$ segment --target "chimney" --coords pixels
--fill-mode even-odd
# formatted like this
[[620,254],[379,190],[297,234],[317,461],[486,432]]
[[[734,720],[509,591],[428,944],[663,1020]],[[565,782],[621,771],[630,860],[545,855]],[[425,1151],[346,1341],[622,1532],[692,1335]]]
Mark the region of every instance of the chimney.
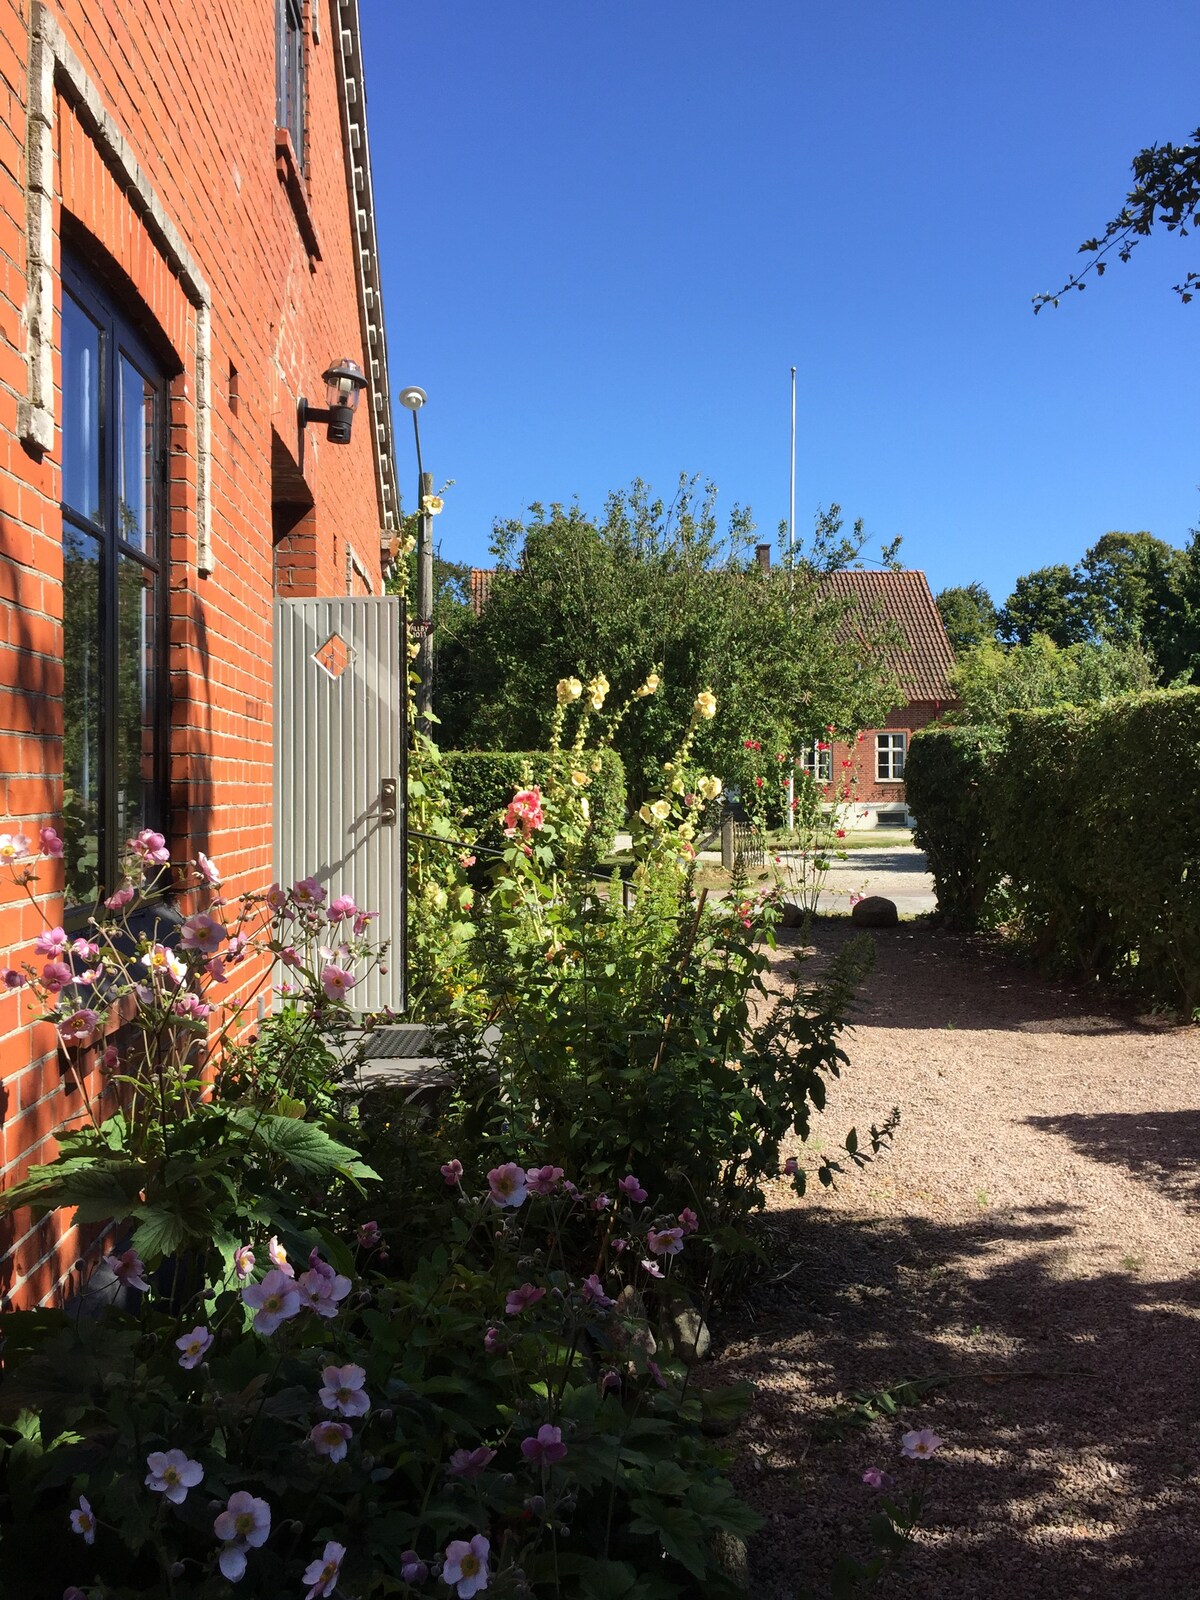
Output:
[[767,543],[756,544],[756,557],[759,567],[765,572],[769,572],[771,567],[771,545]]

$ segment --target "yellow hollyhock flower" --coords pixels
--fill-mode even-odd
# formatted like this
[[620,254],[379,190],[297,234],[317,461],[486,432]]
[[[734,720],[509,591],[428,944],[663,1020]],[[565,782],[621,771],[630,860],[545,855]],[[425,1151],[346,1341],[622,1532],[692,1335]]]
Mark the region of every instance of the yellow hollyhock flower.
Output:
[[715,696],[710,691],[703,691],[697,695],[694,704],[694,712],[704,719],[710,720],[716,715],[717,703]]
[[573,676],[560,679],[557,684],[556,689],[557,702],[560,706],[564,706],[580,698],[583,691],[583,685],[579,679]]

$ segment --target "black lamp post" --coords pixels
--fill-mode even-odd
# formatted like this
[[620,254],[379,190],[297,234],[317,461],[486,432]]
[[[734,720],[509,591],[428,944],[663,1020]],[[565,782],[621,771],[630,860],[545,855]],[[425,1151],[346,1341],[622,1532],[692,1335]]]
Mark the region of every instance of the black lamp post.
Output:
[[313,408],[303,396],[298,404],[299,425],[302,438],[308,422],[327,422],[327,437],[330,443],[344,444],[350,441],[354,414],[362,392],[367,386],[367,379],[361,367],[352,359],[344,358],[329,366],[322,375],[326,386],[327,408]]

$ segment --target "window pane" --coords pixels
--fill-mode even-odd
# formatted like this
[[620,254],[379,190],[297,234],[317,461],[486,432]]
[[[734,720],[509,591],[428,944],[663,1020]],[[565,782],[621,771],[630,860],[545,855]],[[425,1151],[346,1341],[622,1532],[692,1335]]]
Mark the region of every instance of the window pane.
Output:
[[64,528],[64,850],[68,905],[89,900],[99,877],[101,708],[102,698],[99,639],[100,597],[100,553],[98,541],[66,524]]
[[151,557],[157,554],[155,546],[153,471],[155,389],[123,355],[118,360],[120,420],[118,469],[118,531],[120,536]]
[[119,557],[118,582],[116,774],[119,840],[123,840],[157,820],[154,806],[155,772],[155,708],[157,585],[155,573],[130,557]]
[[62,335],[63,500],[77,512],[103,526],[100,471],[100,404],[102,331],[65,290],[63,294]]

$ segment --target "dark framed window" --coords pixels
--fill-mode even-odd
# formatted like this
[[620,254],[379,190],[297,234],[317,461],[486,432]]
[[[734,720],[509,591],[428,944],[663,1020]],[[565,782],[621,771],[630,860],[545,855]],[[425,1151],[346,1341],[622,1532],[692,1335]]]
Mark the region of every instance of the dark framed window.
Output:
[[108,295],[74,263],[64,260],[62,284],[62,460],[64,691],[64,838],[68,906],[89,903],[98,884],[110,890],[116,884],[121,843],[144,827],[164,830],[169,716],[166,647],[168,542],[164,516],[167,426],[167,386],[159,365]]
[[305,47],[302,0],[276,0],[277,66],[277,103],[276,126],[288,129],[298,164],[303,167],[305,156],[305,130],[304,113],[305,91]]

